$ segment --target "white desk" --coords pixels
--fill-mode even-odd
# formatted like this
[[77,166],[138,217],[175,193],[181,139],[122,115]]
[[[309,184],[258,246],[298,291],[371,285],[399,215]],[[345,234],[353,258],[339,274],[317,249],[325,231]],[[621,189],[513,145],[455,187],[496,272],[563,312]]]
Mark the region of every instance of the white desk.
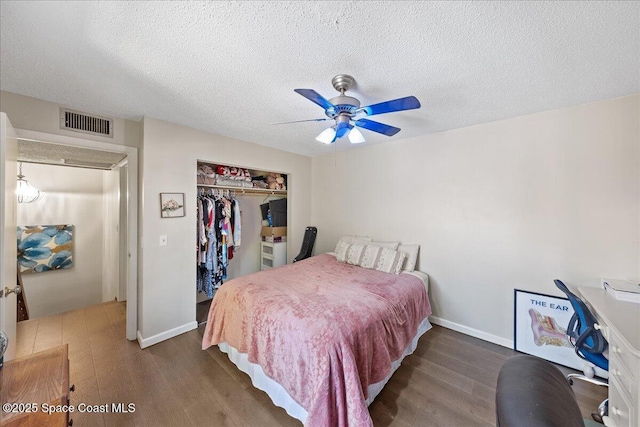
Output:
[[578,290],[585,302],[592,308],[594,313],[598,318],[603,334],[609,343],[609,416],[604,419],[606,426],[624,427],[629,426],[633,427],[640,426],[640,304],[618,300],[600,288],[580,287]]

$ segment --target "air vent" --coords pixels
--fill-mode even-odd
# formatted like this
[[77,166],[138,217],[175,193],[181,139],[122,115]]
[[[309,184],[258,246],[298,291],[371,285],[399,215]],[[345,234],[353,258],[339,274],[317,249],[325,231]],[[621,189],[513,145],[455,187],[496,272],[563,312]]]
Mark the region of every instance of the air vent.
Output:
[[61,129],[65,129],[106,137],[113,137],[113,120],[96,116],[92,116],[85,113],[75,111],[61,108],[60,111]]

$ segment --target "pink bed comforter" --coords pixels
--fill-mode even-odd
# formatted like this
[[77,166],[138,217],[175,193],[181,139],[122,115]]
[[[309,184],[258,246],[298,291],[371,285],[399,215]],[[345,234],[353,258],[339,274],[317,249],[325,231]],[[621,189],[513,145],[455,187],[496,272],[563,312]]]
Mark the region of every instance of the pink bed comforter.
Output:
[[292,398],[308,411],[306,426],[368,426],[372,424],[366,403],[367,386],[380,381],[389,374],[391,362],[399,358],[414,336],[421,321],[432,312],[423,282],[413,275],[384,273],[338,262],[333,256],[324,254],[283,267],[245,276],[229,281],[218,290],[212,303],[203,340],[203,349],[224,342],[247,354],[249,361],[260,365],[266,374],[284,387]]

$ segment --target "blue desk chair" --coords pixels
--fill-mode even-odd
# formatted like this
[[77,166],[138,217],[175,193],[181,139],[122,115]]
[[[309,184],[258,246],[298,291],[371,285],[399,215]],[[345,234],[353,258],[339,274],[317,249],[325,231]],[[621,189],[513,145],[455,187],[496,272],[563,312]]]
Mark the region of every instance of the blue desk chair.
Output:
[[[608,382],[594,378],[595,372],[594,365],[608,372],[609,362],[605,355],[608,350],[608,344],[598,327],[597,319],[591,312],[588,307],[579,297],[572,293],[562,281],[558,280],[554,280],[555,285],[567,296],[575,312],[569,322],[567,329],[567,333],[577,355],[586,362],[584,369],[584,375],[576,374],[571,374],[567,375],[567,379],[571,385],[574,379],[586,381],[591,383],[608,387]],[[600,412],[592,415],[596,421],[602,422],[601,417],[606,415],[608,402],[606,399],[600,406],[599,411]]]

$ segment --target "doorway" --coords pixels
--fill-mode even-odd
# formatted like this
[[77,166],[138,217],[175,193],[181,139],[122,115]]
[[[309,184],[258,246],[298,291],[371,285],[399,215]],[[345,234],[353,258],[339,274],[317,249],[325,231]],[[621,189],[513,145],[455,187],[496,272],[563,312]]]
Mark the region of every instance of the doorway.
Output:
[[[71,157],[77,159],[79,154],[74,151],[61,154],[54,144],[43,144],[18,140],[19,171],[31,188],[37,188],[38,197],[33,200],[18,197],[17,216],[18,267],[23,284],[21,297],[27,309],[24,313],[31,319],[53,315],[109,301],[126,301],[126,293],[119,296],[120,202],[119,182],[120,175],[117,165],[125,155],[118,155],[116,163],[107,162],[104,167],[86,166],[82,167],[44,163],[42,158],[33,164],[33,153],[37,151],[54,152],[68,161]],[[90,151],[93,158],[99,157],[101,152]]]
[[[102,179],[104,205],[110,205],[96,214],[104,224],[102,248],[108,261],[100,271],[104,283],[100,283],[101,289],[93,291],[92,304],[110,300],[126,301],[126,337],[130,340],[136,339],[137,323],[137,148],[127,147],[77,138],[16,129],[19,143],[35,151],[28,160],[24,150],[19,150],[18,161],[31,161],[27,165],[34,171],[33,167],[74,170],[76,175],[97,172]],[[74,230],[78,238],[84,232],[88,232],[88,228]],[[24,280],[27,293],[27,305],[29,301],[29,282]],[[42,159],[34,160],[35,154],[42,155]],[[41,275],[55,275],[59,272],[48,272]],[[85,250],[76,245],[74,251]],[[41,224],[45,225],[64,225],[62,224]],[[70,309],[81,308],[76,305]],[[72,200],[72,194],[67,199]]]

